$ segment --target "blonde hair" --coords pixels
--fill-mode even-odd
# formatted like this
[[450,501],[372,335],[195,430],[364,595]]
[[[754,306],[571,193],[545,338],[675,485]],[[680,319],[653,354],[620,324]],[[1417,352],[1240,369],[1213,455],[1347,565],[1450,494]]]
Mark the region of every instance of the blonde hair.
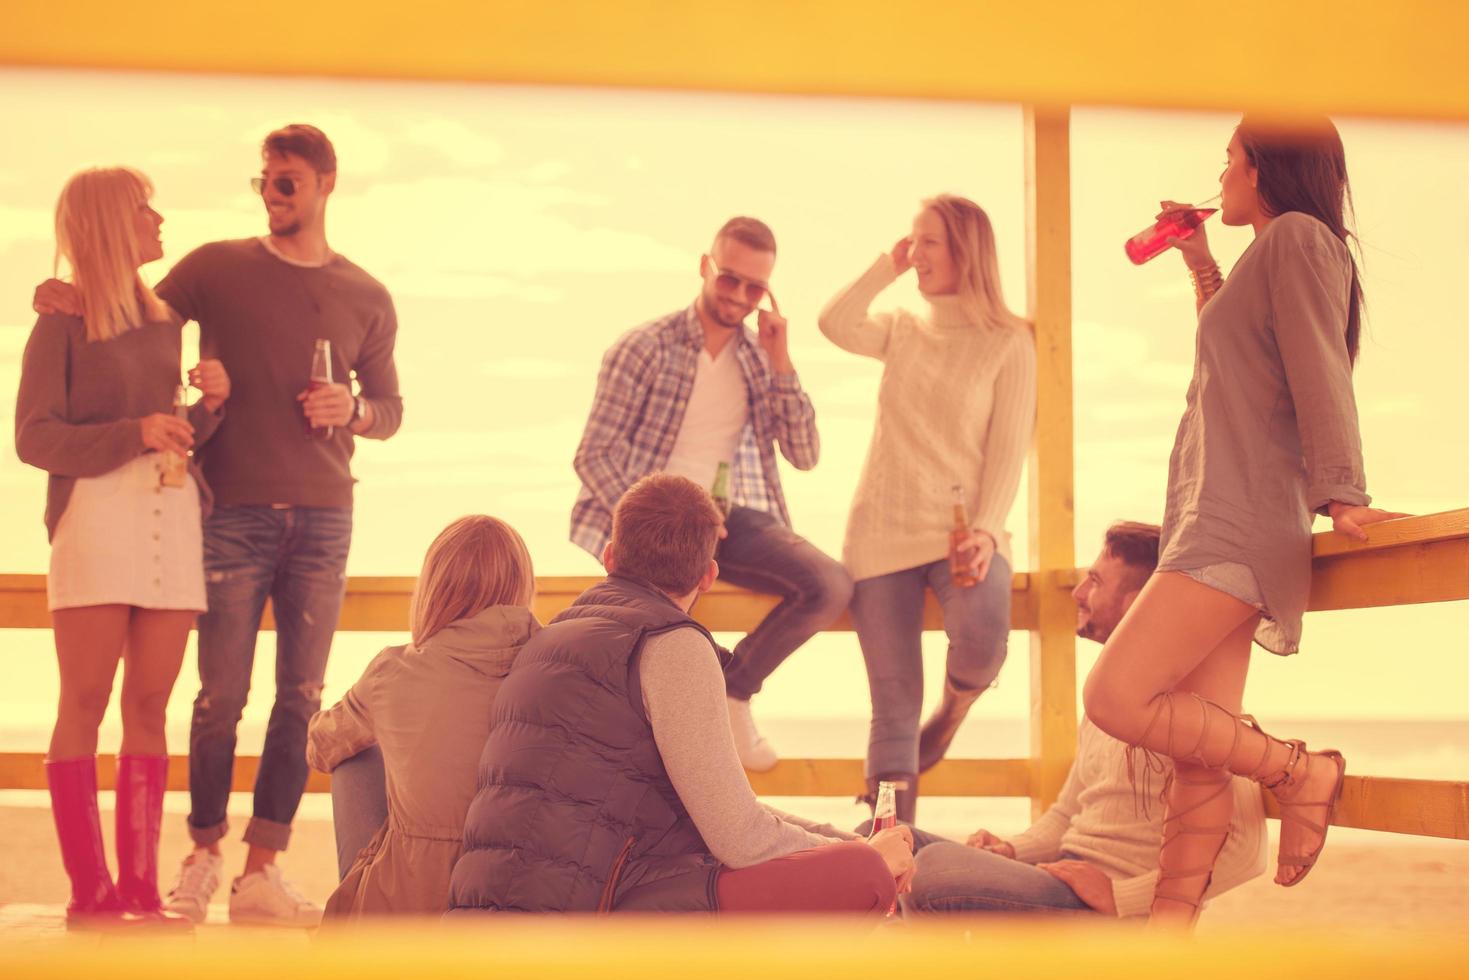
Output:
[[142,263],[136,235],[137,212],[151,197],[154,188],[142,173],[127,167],[91,168],[73,175],[62,189],[56,209],[55,223],[57,246],[55,269],[58,275],[63,258],[71,269],[74,285],[80,297],[88,341],[106,340],[148,322],[168,319],[167,307],[142,280],[137,270]]
[[472,515],[458,519],[443,530],[430,545],[410,602],[411,637],[418,646],[448,625],[496,605],[529,606],[536,590],[531,557],[521,536],[505,522],[486,515]]
[[1028,327],[1028,322],[1010,310],[1002,295],[993,227],[986,212],[972,201],[955,195],[941,194],[921,202],[925,210],[931,210],[942,220],[948,240],[948,246],[958,272],[957,298],[961,309],[970,320],[981,325],[993,327]]

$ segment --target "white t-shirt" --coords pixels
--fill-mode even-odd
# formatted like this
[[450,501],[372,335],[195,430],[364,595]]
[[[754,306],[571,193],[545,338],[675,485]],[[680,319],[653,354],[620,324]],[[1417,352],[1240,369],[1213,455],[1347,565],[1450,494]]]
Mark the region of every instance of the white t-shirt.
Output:
[[720,462],[733,463],[740,439],[749,417],[748,392],[735,350],[735,342],[725,344],[717,357],[711,358],[707,349],[700,351],[694,381],[683,420],[664,471],[685,477],[707,489],[712,488]]

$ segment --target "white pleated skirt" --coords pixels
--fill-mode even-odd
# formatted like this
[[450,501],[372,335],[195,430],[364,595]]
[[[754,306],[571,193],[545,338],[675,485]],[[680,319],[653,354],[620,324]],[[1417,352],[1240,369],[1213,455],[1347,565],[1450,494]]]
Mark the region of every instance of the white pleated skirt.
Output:
[[202,520],[198,488],[191,474],[180,488],[160,486],[161,454],[149,452],[102,476],[78,479],[53,536],[47,585],[49,610],[108,604],[123,604],[142,608],[204,611],[207,607],[203,573]]

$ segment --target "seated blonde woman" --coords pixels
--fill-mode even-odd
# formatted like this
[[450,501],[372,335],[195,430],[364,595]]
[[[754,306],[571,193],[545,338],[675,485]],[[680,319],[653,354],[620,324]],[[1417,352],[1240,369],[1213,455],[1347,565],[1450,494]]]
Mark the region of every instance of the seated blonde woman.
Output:
[[[337,705],[316,714],[310,723],[307,756],[311,767],[327,773],[362,753],[370,769],[372,749],[379,751],[385,780],[386,819],[352,861],[324,911],[328,918],[386,914],[436,914],[446,910],[450,874],[460,853],[465,815],[476,788],[476,766],[489,731],[491,708],[499,688],[524,644],[540,627],[529,608],[534,592],[534,573],[527,547],[514,529],[491,516],[469,516],[452,523],[431,544],[411,601],[411,643],[384,649]],[[366,799],[351,801],[338,821],[339,851],[346,853],[342,833],[377,806],[368,790]],[[334,808],[343,807],[343,795],[334,791]]]

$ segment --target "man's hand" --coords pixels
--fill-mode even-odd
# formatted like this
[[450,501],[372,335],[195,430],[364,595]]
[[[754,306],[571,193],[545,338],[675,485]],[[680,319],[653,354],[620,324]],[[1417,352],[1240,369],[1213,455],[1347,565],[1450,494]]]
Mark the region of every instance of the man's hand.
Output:
[[980,829],[971,834],[966,842],[967,846],[986,850],[1007,858],[1015,859],[1015,850],[1013,844],[1003,840],[985,829]]
[[215,412],[229,398],[231,391],[230,379],[219,359],[205,358],[187,373],[190,385],[198,389],[203,396],[202,400],[208,411]]
[[354,407],[354,399],[349,385],[342,383],[331,383],[303,391],[296,398],[302,403],[305,416],[313,427],[346,427],[350,422]]
[[757,336],[758,344],[768,357],[773,373],[778,375],[795,373],[788,351],[788,340],[787,321],[780,313],[773,294],[770,295],[772,311],[758,310],[757,315],[758,332]]
[[1076,860],[1063,860],[1035,865],[1065,884],[1086,904],[1096,912],[1114,917],[1118,914],[1111,879],[1098,868],[1084,861]]
[[43,281],[36,289],[33,298],[33,310],[39,314],[51,314],[56,313],[73,316],[81,316],[83,312],[79,293],[72,284],[54,278]]

